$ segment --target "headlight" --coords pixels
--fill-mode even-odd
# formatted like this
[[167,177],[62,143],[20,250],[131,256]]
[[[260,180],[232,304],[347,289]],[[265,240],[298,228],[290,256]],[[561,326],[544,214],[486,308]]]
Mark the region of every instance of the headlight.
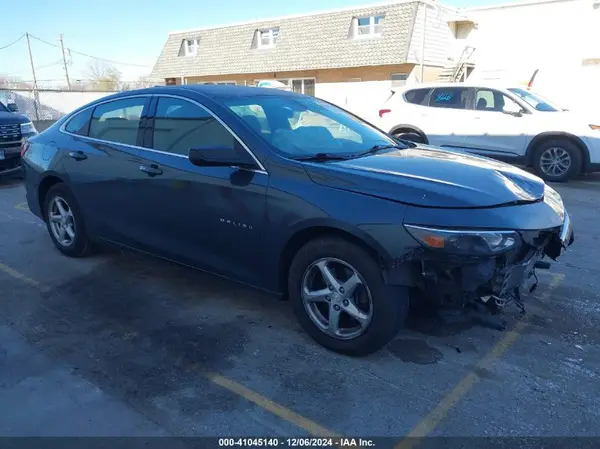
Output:
[[558,192],[548,185],[546,185],[544,191],[544,200],[546,204],[547,204],[560,216],[561,220],[564,220],[565,210],[563,202],[561,197]]
[[592,130],[600,131],[600,125],[595,125],[591,124],[589,125]]
[[519,237],[517,233],[513,231],[461,230],[454,230],[433,228],[411,225],[404,225],[408,232],[419,242],[426,247],[430,249],[458,255],[470,255],[475,256],[490,255],[496,255],[514,248],[519,242]]
[[37,134],[37,131],[35,127],[32,122],[28,122],[26,123],[22,123],[20,126],[22,135],[33,134]]

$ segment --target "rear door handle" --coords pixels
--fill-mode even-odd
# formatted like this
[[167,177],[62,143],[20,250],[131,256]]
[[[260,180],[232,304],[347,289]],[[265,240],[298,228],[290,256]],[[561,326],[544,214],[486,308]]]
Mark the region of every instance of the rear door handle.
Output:
[[87,159],[87,155],[84,152],[80,151],[71,151],[70,153],[69,151],[69,156],[76,160],[82,160]]
[[152,165],[140,165],[139,170],[151,176],[155,176],[160,175],[164,172],[155,164],[150,164]]

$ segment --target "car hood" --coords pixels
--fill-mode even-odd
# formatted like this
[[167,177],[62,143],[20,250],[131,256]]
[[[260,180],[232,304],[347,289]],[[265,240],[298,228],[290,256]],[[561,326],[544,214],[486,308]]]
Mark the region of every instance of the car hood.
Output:
[[459,152],[445,150],[424,145],[413,148],[393,151],[342,161],[335,161],[324,163],[305,163],[307,173],[314,182],[329,187],[370,195],[403,203],[425,207],[450,208],[476,208],[535,202],[543,199],[544,183],[540,178],[513,166],[486,158]]
[[19,124],[30,122],[30,119],[22,115],[4,111],[0,111],[0,125],[4,125]]

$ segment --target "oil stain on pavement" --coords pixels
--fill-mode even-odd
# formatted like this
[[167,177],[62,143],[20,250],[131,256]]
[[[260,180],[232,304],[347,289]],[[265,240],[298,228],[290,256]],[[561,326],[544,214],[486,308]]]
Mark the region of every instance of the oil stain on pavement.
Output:
[[431,346],[426,341],[419,339],[399,338],[392,341],[388,346],[388,350],[394,357],[398,358],[404,362],[408,362],[423,365],[437,364],[443,357],[442,352]]

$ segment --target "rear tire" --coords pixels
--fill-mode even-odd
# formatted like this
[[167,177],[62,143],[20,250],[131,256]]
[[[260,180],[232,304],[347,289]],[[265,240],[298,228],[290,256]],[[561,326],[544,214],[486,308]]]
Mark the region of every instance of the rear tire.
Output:
[[59,183],[52,186],[47,193],[44,202],[44,216],[49,234],[54,244],[60,252],[69,257],[83,257],[91,253],[92,249],[92,244],[88,236],[80,209],[75,199],[70,191],[64,183]]
[[535,173],[547,182],[565,182],[579,175],[582,168],[583,159],[581,150],[576,144],[567,139],[560,138],[545,141],[534,150],[532,164]]
[[407,131],[409,132],[397,132],[392,135],[398,139],[405,140],[411,142],[425,144],[425,140],[423,136],[416,132],[412,131]]
[[[298,251],[292,262],[288,275],[288,293],[295,313],[302,327],[316,342],[333,351],[352,356],[365,356],[377,351],[391,341],[405,322],[409,307],[408,289],[388,287],[384,282],[380,265],[369,253],[359,246],[341,238],[333,237],[324,237],[310,241]],[[342,276],[342,272],[357,275],[349,279],[359,280],[352,295],[346,276]],[[336,285],[331,289],[324,281],[322,266],[327,267],[327,272],[334,276],[334,281],[327,283]],[[339,317],[337,335],[335,322],[335,316]],[[332,307],[339,312],[332,316]],[[313,301],[306,299],[313,294],[318,295],[312,297]],[[314,288],[306,288],[313,281]],[[321,296],[320,301],[314,301],[317,296]],[[344,291],[343,285],[348,287],[348,291]]]

